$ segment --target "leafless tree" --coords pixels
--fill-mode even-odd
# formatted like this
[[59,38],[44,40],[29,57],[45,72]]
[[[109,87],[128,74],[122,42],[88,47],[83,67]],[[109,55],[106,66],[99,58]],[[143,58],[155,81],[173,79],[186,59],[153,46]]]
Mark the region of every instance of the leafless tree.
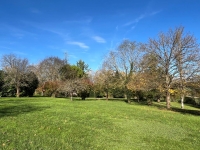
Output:
[[186,89],[187,82],[192,78],[197,75],[200,71],[200,49],[196,39],[191,35],[189,34],[184,35],[184,29],[182,26],[177,32],[176,38],[177,44],[175,55],[176,55],[176,60],[175,60],[178,73],[178,80],[181,97],[181,107],[183,110],[184,106],[184,100]]
[[125,98],[126,96],[129,102],[130,99],[130,95],[129,97],[127,85],[129,82],[132,76],[133,72],[137,72],[138,70],[138,65],[142,56],[140,55],[144,54],[139,50],[139,45],[135,42],[130,41],[128,40],[124,40],[118,47],[116,50],[117,51],[111,51],[104,61],[103,66],[109,70],[112,70],[113,72],[117,72],[121,74],[123,78],[121,81],[123,82],[124,89],[125,93]]
[[60,59],[61,58],[55,57],[49,57],[45,59],[40,62],[38,66],[39,78],[39,79],[49,81],[53,81],[60,80],[59,70],[65,63],[65,61]]
[[26,77],[26,73],[30,70],[28,68],[29,64],[27,59],[22,59],[17,57],[17,56],[13,54],[9,54],[7,55],[3,55],[2,60],[1,58],[2,63],[1,63],[3,71],[6,73],[5,81],[6,79],[10,85],[11,84],[15,86],[16,90],[16,96],[19,97],[20,95],[20,86],[25,86],[26,83],[23,82]]
[[42,93],[44,92],[42,87],[44,87],[45,83],[48,82],[57,82],[61,80],[61,77],[59,71],[62,66],[64,66],[65,62],[65,60],[61,60],[60,58],[56,57],[48,57],[43,60],[37,65],[35,65],[34,69],[32,68],[34,72],[37,76],[39,80],[40,84],[40,88]]
[[[73,99],[73,95],[77,95],[76,96],[82,92],[84,92],[90,89],[90,85],[86,83],[86,80],[82,78],[83,79],[79,79],[77,78],[75,79],[70,79],[66,80],[61,83],[59,88],[58,89],[59,92],[62,92],[66,94],[69,94],[71,98],[71,102]],[[81,96],[83,100],[85,98]]]
[[161,32],[158,37],[158,39],[150,39],[148,44],[143,47],[144,48],[150,53],[156,57],[157,58],[159,67],[161,67],[163,71],[162,74],[165,78],[165,86],[164,84],[166,95],[166,105],[169,110],[170,106],[170,90],[171,86],[174,81],[175,80],[180,79],[182,86],[181,84],[182,91],[183,89],[183,81],[185,81],[186,77],[189,77],[187,73],[190,72],[190,75],[193,75],[198,70],[196,64],[199,59],[199,48],[196,40],[193,35],[188,34],[184,34],[184,29],[183,27],[179,27],[174,29],[170,29],[167,33],[163,33]]

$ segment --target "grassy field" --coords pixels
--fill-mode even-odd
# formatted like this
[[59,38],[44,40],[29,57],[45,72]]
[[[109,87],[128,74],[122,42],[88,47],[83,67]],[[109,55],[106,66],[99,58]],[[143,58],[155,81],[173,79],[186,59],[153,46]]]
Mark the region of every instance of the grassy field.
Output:
[[200,109],[189,106],[188,105],[184,111],[180,109],[179,110],[180,104],[176,103],[172,103],[173,110],[165,110],[165,103],[155,104],[153,106],[149,106],[136,103],[128,104],[123,101],[118,101],[92,100],[92,99],[84,101],[79,100],[71,101],[69,99],[59,98],[46,98],[34,97],[32,98],[0,98],[0,149],[4,150],[86,150],[152,150],[158,149],[160,150],[168,149],[181,150],[196,150],[200,148]]

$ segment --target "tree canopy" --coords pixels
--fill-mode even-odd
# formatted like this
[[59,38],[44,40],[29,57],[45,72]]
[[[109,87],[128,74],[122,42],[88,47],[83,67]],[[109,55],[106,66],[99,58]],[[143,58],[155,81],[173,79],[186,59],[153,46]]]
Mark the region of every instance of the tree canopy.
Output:
[[1,62],[2,69],[0,72],[0,93],[9,96],[32,96],[36,88],[36,94],[40,94],[44,96],[71,96],[76,95],[84,99],[92,93],[97,97],[106,97],[107,101],[111,97],[125,97],[130,104],[131,100],[137,98],[138,102],[141,100],[156,99],[159,101],[165,99],[167,108],[169,109],[172,97],[176,96],[176,99],[181,99],[181,107],[184,108],[184,98],[187,96],[199,96],[200,82],[200,50],[198,40],[191,34],[185,32],[184,27],[181,26],[176,28],[170,29],[166,32],[160,32],[156,38],[149,38],[148,42],[142,43],[125,39],[113,50],[109,51],[98,70],[94,72],[90,70],[89,65],[80,59],[75,64],[71,64],[65,58],[64,60],[53,56],[45,58],[37,64],[30,66],[27,58],[20,58],[13,54],[3,55]]

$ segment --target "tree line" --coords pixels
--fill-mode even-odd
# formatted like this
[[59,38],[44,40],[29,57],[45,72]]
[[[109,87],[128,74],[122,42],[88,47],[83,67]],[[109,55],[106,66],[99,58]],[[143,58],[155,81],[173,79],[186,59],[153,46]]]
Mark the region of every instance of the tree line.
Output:
[[181,103],[181,108],[184,108],[184,100],[186,96],[199,96],[200,90],[199,82],[200,84],[200,49],[196,38],[189,33],[184,33],[184,27],[181,26],[174,29],[169,29],[167,33],[160,32],[156,39],[150,38],[147,43],[140,43],[135,41],[125,40],[114,50],[110,51],[103,61],[101,68],[95,72],[91,72],[88,65],[80,59],[75,65],[69,64],[67,60],[63,60],[57,57],[50,57],[46,58],[36,65],[29,65],[28,60],[19,58],[12,54],[2,56],[1,63],[2,69],[0,73],[0,91],[2,96],[33,96],[34,93],[44,96],[50,96],[63,97],[70,96],[71,100],[74,95],[79,96],[83,99],[89,96],[100,97],[105,96],[107,100],[110,97],[121,97],[126,98],[129,104],[133,98],[138,101],[146,100],[150,104],[153,99],[160,101],[161,99],[165,99],[167,108],[170,109],[170,103],[172,99],[180,99]]

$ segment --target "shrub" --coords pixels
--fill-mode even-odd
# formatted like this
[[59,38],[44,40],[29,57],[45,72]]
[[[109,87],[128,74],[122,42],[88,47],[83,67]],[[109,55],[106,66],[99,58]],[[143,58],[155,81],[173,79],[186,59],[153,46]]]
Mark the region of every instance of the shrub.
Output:
[[185,97],[185,103],[195,105],[200,105],[200,98],[198,97]]

